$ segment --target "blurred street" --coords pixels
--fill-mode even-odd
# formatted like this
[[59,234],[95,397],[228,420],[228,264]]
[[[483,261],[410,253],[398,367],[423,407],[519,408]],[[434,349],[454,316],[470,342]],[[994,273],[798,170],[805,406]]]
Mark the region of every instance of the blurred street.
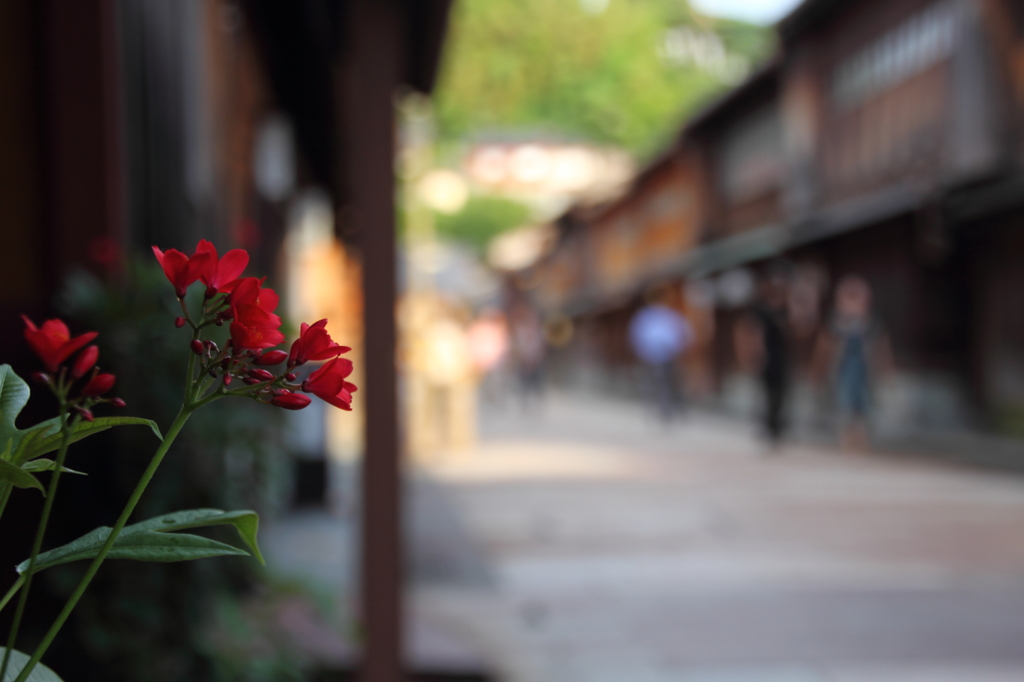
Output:
[[1004,474],[955,467],[902,455],[850,455],[822,447],[795,445],[770,454],[747,425],[697,413],[666,429],[640,405],[612,400],[554,395],[536,412],[523,416],[516,403],[482,408],[482,442],[477,450],[428,467],[457,513],[415,518],[417,554],[453,543],[453,523],[460,524],[483,555],[487,576],[481,581],[463,565],[417,581],[413,610],[463,641],[512,681],[872,682],[992,682],[1024,678],[1024,479]]
[[[0,213],[6,272],[0,296],[0,565],[15,566],[124,515],[149,516],[194,507],[258,514],[267,571],[208,544],[208,561],[105,566],[87,592],[70,588],[72,566],[23,582],[13,570],[1,587],[12,607],[0,613],[8,654],[53,641],[42,662],[83,682],[1024,682],[1024,0],[75,0],[0,1]],[[54,419],[87,430],[120,407],[171,436],[159,447],[145,429],[117,429],[75,447],[84,472],[56,488],[60,463],[37,459],[30,425]],[[201,406],[143,498],[151,474],[137,453],[168,447],[184,421]],[[59,603],[84,597],[56,638],[51,622]]]

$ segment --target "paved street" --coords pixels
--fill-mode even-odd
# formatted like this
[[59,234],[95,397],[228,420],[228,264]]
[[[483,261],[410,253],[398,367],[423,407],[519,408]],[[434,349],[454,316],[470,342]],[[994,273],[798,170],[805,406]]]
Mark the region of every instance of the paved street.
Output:
[[1024,679],[1024,477],[950,466],[908,456],[844,455],[826,448],[798,445],[773,455],[764,450],[747,426],[698,414],[666,430],[635,404],[552,395],[540,413],[523,416],[515,404],[483,410],[483,440],[476,452],[430,466],[444,523],[435,525],[436,511],[414,518],[420,564],[452,563],[453,570],[419,571],[413,611],[496,663],[510,682],[655,682],[1018,682]]

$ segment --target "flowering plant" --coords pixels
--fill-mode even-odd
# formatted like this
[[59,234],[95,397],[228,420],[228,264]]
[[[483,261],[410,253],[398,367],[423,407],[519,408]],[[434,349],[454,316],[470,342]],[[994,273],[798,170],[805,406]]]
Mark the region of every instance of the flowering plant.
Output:
[[[242,277],[250,256],[237,248],[220,257],[212,243],[201,239],[192,257],[173,249],[152,248],[181,305],[182,315],[175,319],[174,326],[192,331],[182,407],[164,435],[152,420],[135,417],[94,415],[97,406],[126,407],[124,400],[109,396],[117,377],[100,371],[96,331],[72,336],[66,324],[57,318],[38,325],[25,316],[24,338],[45,369],[33,373],[32,380],[48,389],[58,401],[58,416],[19,430],[14,422],[29,399],[29,386],[7,365],[0,365],[0,516],[14,487],[37,489],[46,496],[30,556],[16,567],[18,578],[0,601],[1,610],[18,595],[16,609],[0,662],[0,679],[17,682],[59,680],[54,672],[39,662],[106,558],[167,562],[227,555],[254,555],[263,562],[256,540],[258,518],[255,512],[200,509],[175,512],[130,525],[126,524],[174,440],[195,411],[222,397],[243,397],[283,409],[300,410],[312,403],[308,393],[344,410],[350,410],[355,386],[347,380],[352,371],[352,362],[341,356],[351,349],[336,343],[326,330],[327,320],[301,325],[301,332],[288,351],[275,348],[286,340],[276,310],[280,297],[258,277]],[[100,527],[61,547],[41,551],[61,473],[79,473],[64,466],[70,444],[114,426],[147,425],[161,442],[113,527]],[[91,564],[31,657],[14,649],[34,574],[70,562],[91,559]],[[233,526],[249,551],[201,536],[176,531],[219,525]],[[229,324],[230,337],[222,348],[204,336],[204,329]],[[198,281],[206,286],[198,311],[191,310],[186,298],[188,289]],[[299,378],[300,367],[311,361],[327,361],[303,380]],[[46,488],[35,475],[46,471],[52,472]],[[56,451],[54,460],[42,457]]]

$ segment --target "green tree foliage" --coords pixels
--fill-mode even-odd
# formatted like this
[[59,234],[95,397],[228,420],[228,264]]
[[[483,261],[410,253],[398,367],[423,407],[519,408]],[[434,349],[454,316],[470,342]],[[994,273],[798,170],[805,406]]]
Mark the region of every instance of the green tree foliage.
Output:
[[438,236],[471,245],[481,251],[485,248],[490,239],[502,232],[526,224],[530,218],[530,210],[522,204],[503,198],[491,196],[473,196],[459,212],[452,215],[436,214],[435,223]]
[[684,0],[611,0],[601,12],[587,12],[583,7],[600,3],[577,0],[460,0],[455,6],[436,102],[441,138],[454,141],[478,132],[499,129],[532,129],[604,143],[618,144],[638,154],[649,153],[680,124],[683,117],[726,85],[721,79],[691,64],[674,63],[659,53],[667,31],[684,25],[717,33],[730,53],[746,57],[754,65],[771,47],[768,29],[734,21],[714,20],[694,14]]

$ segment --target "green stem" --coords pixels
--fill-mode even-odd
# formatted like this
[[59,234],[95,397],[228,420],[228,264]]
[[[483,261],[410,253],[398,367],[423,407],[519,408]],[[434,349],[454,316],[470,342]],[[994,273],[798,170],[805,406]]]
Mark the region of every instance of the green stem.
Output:
[[[23,583],[20,590],[19,598],[13,622],[8,636],[6,648],[0,668],[0,680],[4,680],[9,662],[11,651],[13,650],[27,601],[37,557],[40,552],[43,540],[55,497],[57,488],[71,437],[71,432],[78,420],[71,421],[66,418],[62,420],[61,431],[61,440],[56,461],[56,465],[52,473],[40,521],[37,530]],[[62,414],[67,407],[62,405]]]
[[[74,592],[14,682],[24,682],[35,666],[41,659],[91,582],[128,520],[168,450],[195,408],[185,405],[181,410],[166,433],[163,441],[157,450],[101,549],[89,566]],[[191,384],[186,391],[186,396],[190,394]]]
[[192,409],[197,410],[202,407],[217,399],[224,397],[228,394],[222,392],[218,389],[201,398],[201,399],[194,403]]
[[8,484],[2,484],[2,492],[0,492],[0,516],[1,518],[4,511],[14,485]]
[[179,298],[179,301],[183,314],[184,319],[188,322],[188,324],[194,328],[195,330],[196,326],[192,321],[184,298]]
[[[213,384],[219,381],[219,378],[209,377],[204,377],[198,381],[199,389],[196,394],[197,398],[197,405],[200,403],[205,404],[205,400],[209,397],[207,392]],[[218,387],[215,391],[220,389]]]
[[[195,369],[196,355],[190,348],[186,382],[184,396],[185,396],[184,403],[185,407],[190,407],[195,401],[197,396],[196,391],[199,382],[195,381]],[[197,327],[193,332],[193,341],[200,339],[200,331]]]
[[25,575],[22,573],[6,594],[0,601],[0,610],[3,609],[25,581]]
[[272,385],[275,381],[267,381],[260,383],[251,385],[247,385],[243,388],[232,390],[227,390],[219,395],[227,397],[229,396],[244,397],[248,396],[252,393],[265,387]]

